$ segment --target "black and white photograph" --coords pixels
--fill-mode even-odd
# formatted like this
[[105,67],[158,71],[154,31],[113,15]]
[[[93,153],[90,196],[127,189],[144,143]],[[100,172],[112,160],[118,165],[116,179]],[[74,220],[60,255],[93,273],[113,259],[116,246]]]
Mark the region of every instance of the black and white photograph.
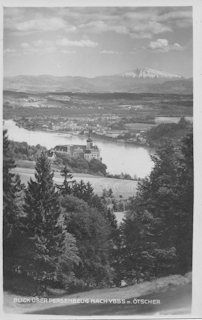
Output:
[[62,316],[66,319],[97,317],[108,319],[112,317],[131,318],[142,316],[150,318],[193,317],[193,303],[197,311],[197,294],[193,294],[193,276],[195,284],[202,285],[201,276],[195,277],[200,254],[195,254],[196,243],[201,233],[197,221],[202,205],[197,200],[198,190],[196,183],[201,177],[193,150],[200,150],[194,138],[202,133],[198,126],[201,107],[197,100],[200,90],[197,86],[197,76],[202,73],[202,64],[196,61],[201,49],[194,30],[201,21],[198,17],[195,5],[199,1],[141,1],[108,1],[66,1],[60,2],[30,1],[3,1],[2,46],[3,65],[2,80],[2,158],[3,176],[2,197],[2,266],[3,310],[4,316],[35,315],[35,320],[44,316]]

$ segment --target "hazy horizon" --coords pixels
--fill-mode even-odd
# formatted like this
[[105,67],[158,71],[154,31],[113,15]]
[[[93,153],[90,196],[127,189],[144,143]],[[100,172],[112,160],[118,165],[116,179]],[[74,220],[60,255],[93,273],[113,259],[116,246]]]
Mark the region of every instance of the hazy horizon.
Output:
[[[93,77],[86,77],[78,75],[74,76],[68,75],[61,75],[61,76],[50,74],[46,73],[48,74],[38,74],[34,75],[28,74],[20,74],[13,76],[4,76],[4,78],[11,77],[18,77],[22,76],[22,77],[24,76],[31,77],[29,76],[34,77],[40,77],[44,76],[53,77],[76,77],[87,78],[92,79],[90,78],[94,78],[97,76]],[[96,77],[107,76],[113,76],[117,74],[110,74],[108,75],[100,75]],[[153,70],[164,72],[164,70],[161,70],[147,67],[149,68],[147,69],[155,69]],[[192,76],[190,77],[184,77],[184,79],[188,79],[194,77]],[[125,72],[130,72],[128,71],[136,70],[134,69],[130,70],[125,70]],[[143,69],[141,68],[140,68],[139,69]],[[137,69],[139,68],[135,68]],[[173,74],[174,76],[174,73]]]

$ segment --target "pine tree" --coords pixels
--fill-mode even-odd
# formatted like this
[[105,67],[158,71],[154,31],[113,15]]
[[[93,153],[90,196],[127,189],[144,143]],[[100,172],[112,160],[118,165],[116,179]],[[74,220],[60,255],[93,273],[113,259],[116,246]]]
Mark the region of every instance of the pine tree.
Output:
[[[179,163],[178,160],[178,151],[175,147],[169,140],[166,140],[157,150],[156,155],[152,156],[154,167],[149,177],[146,178],[139,184],[136,196],[132,201],[129,209],[130,215],[123,224],[122,229],[122,238],[125,239],[121,245],[126,245],[126,252],[129,252],[129,257],[123,262],[127,269],[131,265],[128,261],[130,255],[135,257],[136,267],[134,262],[133,264],[134,269],[130,267],[132,273],[139,272],[143,274],[143,278],[149,274],[151,276],[162,276],[177,272],[177,253],[176,242],[178,234],[179,223],[176,216],[176,194],[178,170]],[[130,273],[129,268],[125,274]]]
[[178,223],[177,235],[176,240],[176,245],[178,260],[179,271],[184,273],[192,269],[192,255],[193,233],[193,193],[194,189],[193,172],[193,133],[189,133],[182,139],[182,144],[180,149],[181,153],[179,160],[179,164],[177,174],[177,179],[176,188],[174,189],[175,197],[175,216]]
[[[148,253],[153,259],[153,266],[151,270],[154,276],[160,276],[173,273],[184,273],[191,270],[193,223],[193,139],[192,135],[188,135],[183,141],[181,147],[173,145],[168,139],[157,150],[157,154],[151,157],[154,162],[154,167],[150,175],[139,184],[137,195],[131,202],[130,209],[130,214],[133,218],[134,223],[127,219],[123,222],[122,232],[123,244],[128,240],[126,247],[126,252],[131,249],[131,254],[136,255],[135,248],[141,244],[140,240],[144,231],[144,225],[138,230],[136,225],[141,225],[141,219],[146,211],[151,218],[150,223],[151,232],[146,232],[142,248],[146,247]],[[140,258],[139,265],[142,269],[142,261]],[[148,243],[153,243],[153,246],[147,246]],[[132,233],[136,229],[136,235]],[[125,265],[128,267],[126,258]]]
[[[89,182],[85,183],[82,179],[80,182],[76,182],[72,184],[71,191],[71,195],[81,200],[85,201],[84,203],[88,204],[91,213],[93,218],[95,210],[99,212],[104,219],[109,232],[109,244],[110,244],[108,252],[108,261],[111,265],[113,270],[116,263],[118,253],[117,248],[117,243],[119,235],[119,231],[117,225],[117,221],[112,208],[113,204],[112,203],[114,199],[112,190],[110,188],[109,192],[106,191],[106,200],[104,195],[100,197],[94,194],[94,190],[92,186]],[[70,200],[72,198],[65,197],[65,193],[63,193],[63,197],[61,199],[62,204],[67,203],[67,199],[69,199],[69,204],[69,209],[74,210],[74,207],[70,208],[71,201]],[[85,211],[83,208],[83,214],[85,217]],[[90,272],[93,274],[95,271]],[[108,206],[109,202],[111,206]],[[107,198],[108,202],[106,201]],[[69,228],[69,226],[66,227]],[[84,275],[84,271],[83,272]]]
[[83,284],[84,287],[91,287],[91,288],[104,282],[107,283],[110,277],[109,256],[111,244],[110,243],[110,232],[109,225],[100,213],[95,208],[91,208],[86,202],[71,195],[62,198],[61,202],[65,216],[65,222],[68,232],[74,235],[76,239],[79,252],[79,257],[81,258],[79,266],[74,269],[78,282]]
[[46,287],[47,281],[53,281],[57,279],[57,271],[59,267],[61,257],[65,254],[65,247],[66,233],[61,221],[63,221],[58,196],[53,181],[53,173],[51,173],[51,167],[46,155],[43,151],[37,160],[36,165],[35,181],[30,179],[26,193],[25,200],[24,210],[26,214],[26,233],[28,244],[27,260],[28,262],[26,271],[41,283],[43,283]]
[[153,181],[154,176],[151,174],[151,180],[158,189],[158,191],[153,194],[153,203],[156,209],[155,215],[161,218],[163,223],[161,230],[162,235],[161,240],[162,245],[175,247],[176,251],[176,272],[183,273],[191,270],[192,262],[192,248],[193,226],[193,134],[191,132],[182,139],[182,143],[180,147],[174,147],[169,141],[162,147],[159,159],[156,163],[155,167],[156,169],[157,179]]
[[[73,179],[73,176],[70,171],[67,167],[68,166],[64,166],[64,168],[62,169],[60,173],[63,178],[64,176],[64,180],[62,185],[57,185],[57,187],[60,191],[60,193],[64,196],[68,194],[71,194],[72,192],[72,184],[75,183],[75,180],[71,180]],[[68,178],[69,180],[69,181],[67,180]]]
[[5,129],[3,132],[3,230],[4,240],[6,240],[10,235],[11,237],[12,229],[16,221],[16,214],[15,195],[16,187],[15,178],[15,174],[10,172],[11,170],[12,169],[16,167],[15,162],[10,156],[9,141],[7,136],[7,132]]
[[90,183],[86,183],[82,180],[79,182],[74,183],[73,187],[72,188],[72,194],[76,197],[83,200],[88,203],[92,202],[91,201],[91,199],[94,194],[93,189]]
[[154,251],[154,247],[156,247],[154,231],[154,217],[146,210],[142,212],[138,211],[128,213],[122,224],[120,228],[120,235],[119,262],[119,278],[126,280],[128,284],[129,283],[139,282],[140,279],[149,279],[149,276],[153,274],[154,264],[155,260]]
[[12,169],[15,168],[15,162],[10,155],[11,154],[9,146],[10,146],[10,142],[8,139],[6,129],[3,132],[3,259],[4,279],[5,281],[8,274],[9,278],[13,272],[15,266],[16,258],[16,248],[18,244],[17,239],[17,227],[19,219],[21,212],[21,203],[20,198],[23,191],[23,186],[21,183],[19,176],[11,172]]

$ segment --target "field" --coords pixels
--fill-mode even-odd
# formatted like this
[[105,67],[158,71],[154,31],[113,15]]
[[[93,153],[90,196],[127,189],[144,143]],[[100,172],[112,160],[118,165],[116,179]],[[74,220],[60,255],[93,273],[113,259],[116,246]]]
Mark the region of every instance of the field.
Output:
[[155,126],[156,126],[155,124],[143,123],[130,123],[125,125],[127,129],[131,130],[132,131],[145,131],[150,129]]
[[[74,180],[78,181],[83,180],[85,183],[90,182],[96,194],[101,195],[104,189],[108,189],[107,190],[111,188],[115,197],[119,197],[120,195],[124,198],[122,199],[127,199],[127,198],[135,195],[138,182],[136,181],[131,180],[127,180],[108,178],[86,174],[74,173]],[[21,176],[21,181],[26,184],[30,178],[30,177],[34,178],[34,169],[32,168],[22,168],[16,167],[18,168],[13,169],[13,172],[17,173]],[[55,172],[54,177],[54,181],[58,184],[62,184],[63,179],[61,177],[59,172]]]
[[[192,116],[193,110],[193,95],[162,94],[143,94],[121,93],[73,93],[69,92],[63,93],[63,99],[67,96],[69,100],[64,101],[60,100],[61,92],[59,95],[55,93],[32,93],[32,94],[21,92],[4,91],[3,98],[3,115],[4,119],[14,118],[15,116],[19,117],[56,116],[75,116],[79,117],[83,115],[93,115],[114,114],[122,116],[136,116],[141,117],[147,115],[153,116],[154,117],[159,115],[174,116]],[[135,106],[127,109],[126,106]]]

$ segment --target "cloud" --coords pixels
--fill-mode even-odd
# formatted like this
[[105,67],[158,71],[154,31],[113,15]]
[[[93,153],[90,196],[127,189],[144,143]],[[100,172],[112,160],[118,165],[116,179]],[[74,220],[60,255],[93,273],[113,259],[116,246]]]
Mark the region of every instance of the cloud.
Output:
[[191,26],[192,22],[192,12],[191,7],[118,7],[75,7],[49,8],[38,7],[34,8],[6,8],[4,16],[4,26],[6,31],[14,33],[16,35],[23,35],[27,34],[51,31],[75,34],[99,34],[108,32],[123,35],[128,35],[132,38],[139,39],[151,39],[154,35],[166,32],[172,32],[177,28],[186,28]]
[[187,11],[188,10],[183,10],[177,11],[178,10],[167,13],[158,16],[158,21],[167,21],[178,20],[182,20],[186,19],[185,20],[189,19],[191,23],[192,19],[192,12],[191,10]]
[[157,41],[153,42],[151,41],[149,45],[149,48],[152,49],[158,49],[163,48],[167,46],[168,46],[168,40],[166,39],[158,39]]
[[152,20],[143,23],[141,20],[139,23],[134,23],[134,24],[131,28],[131,30],[130,37],[136,39],[150,39],[154,36],[153,35],[162,33],[167,32],[171,32],[173,31],[171,27],[164,25],[155,21],[150,21]]
[[134,39],[150,39],[154,36],[150,33],[148,32],[135,32],[137,33],[132,32],[131,34],[130,32],[130,37]]
[[187,28],[191,26],[192,26],[192,19],[186,19],[180,20],[180,19],[176,21],[176,26],[179,28]]
[[4,16],[4,26],[5,30],[9,30],[13,31],[16,30],[16,24],[21,22],[24,21],[25,17],[25,10],[22,8],[5,8],[4,6],[4,12],[3,10]]
[[129,54],[134,54],[132,55],[136,54],[141,51],[145,51],[146,49],[146,47],[142,46],[141,47],[137,47],[132,50],[134,51],[130,51]]
[[53,41],[47,40],[43,40],[39,39],[39,40],[32,41],[31,43],[21,43],[22,53],[23,54],[28,55],[37,54],[42,55],[54,52],[55,50],[56,52],[56,48]]
[[80,30],[87,33],[101,33],[112,32],[124,35],[128,34],[133,38],[141,39],[152,38],[154,34],[157,34],[165,32],[172,32],[173,30],[171,26],[166,23],[165,24],[158,21],[158,9],[147,9],[149,8],[140,9],[143,11],[137,11],[133,8],[127,8],[125,12],[122,7],[119,14],[112,16],[111,20],[107,19],[107,13],[103,14],[97,14],[97,19],[90,19],[90,16],[87,22],[84,17],[84,23],[77,26],[77,31]]
[[110,51],[104,50],[99,52],[101,53],[99,54],[106,54],[117,55],[122,54],[122,52],[114,51]]
[[60,53],[69,54],[74,54],[77,52],[74,50],[64,50],[66,49],[61,50],[61,48],[66,47],[90,47],[94,48],[94,47],[98,46],[98,43],[93,42],[88,39],[84,40],[83,39],[78,41],[71,41],[66,38],[62,38],[55,41],[49,40],[43,40],[39,39],[31,42],[32,43],[23,43],[21,44],[22,52],[23,54],[28,55],[38,54],[39,55],[49,54],[54,52],[58,50]]
[[10,53],[15,53],[16,51],[17,50],[7,48],[7,49],[4,50],[4,52],[5,54]]
[[11,56],[15,57],[16,56],[20,56],[21,54],[17,52],[16,51],[16,50],[8,48],[6,49],[5,49],[3,53],[7,56]]
[[175,50],[183,50],[184,48],[177,43],[176,43],[173,45],[169,45],[169,41],[166,39],[158,39],[155,41],[151,41],[148,46],[148,49],[153,52],[161,52],[163,53]]
[[36,40],[31,43],[36,47],[47,47],[52,46],[54,45],[53,41],[48,40],[44,40],[38,39],[40,40]]
[[74,50],[68,50],[70,51],[66,50],[62,50],[59,52],[66,54],[76,54],[76,51]]
[[192,11],[190,8],[186,10],[179,10],[168,12],[158,16],[157,19],[160,22],[168,25],[172,28],[187,28],[191,27],[193,23],[193,18]]
[[65,23],[62,19],[58,18],[51,18],[49,19],[37,19],[26,21],[19,23],[16,24],[16,29],[17,31],[32,32],[39,32],[54,31],[59,30],[63,28],[65,28],[66,24]]
[[52,53],[56,50],[53,46],[52,48],[41,49],[33,48],[28,48],[25,50],[24,50],[23,54],[28,55],[32,55],[32,54],[36,55],[37,54],[42,55]]
[[21,46],[22,48],[26,48],[29,47],[29,44],[27,43],[22,43]]
[[97,34],[107,32],[114,32],[120,34],[129,34],[129,30],[126,25],[125,27],[123,24],[120,24],[112,19],[112,21],[105,21],[101,20],[93,21],[95,20],[85,23],[81,24],[77,26],[77,31],[81,31],[87,33]]
[[55,45],[63,47],[70,47],[68,46],[73,47],[71,46],[80,47],[97,47],[98,45],[98,43],[97,42],[93,42],[90,40],[89,39],[85,40],[73,41],[67,39],[67,38],[63,38],[58,40],[55,42]]
[[35,54],[40,55],[49,54],[55,52],[56,50],[57,49],[53,46],[45,47],[38,47],[31,46],[23,48],[23,54],[28,55],[34,55],[32,54],[37,55]]

